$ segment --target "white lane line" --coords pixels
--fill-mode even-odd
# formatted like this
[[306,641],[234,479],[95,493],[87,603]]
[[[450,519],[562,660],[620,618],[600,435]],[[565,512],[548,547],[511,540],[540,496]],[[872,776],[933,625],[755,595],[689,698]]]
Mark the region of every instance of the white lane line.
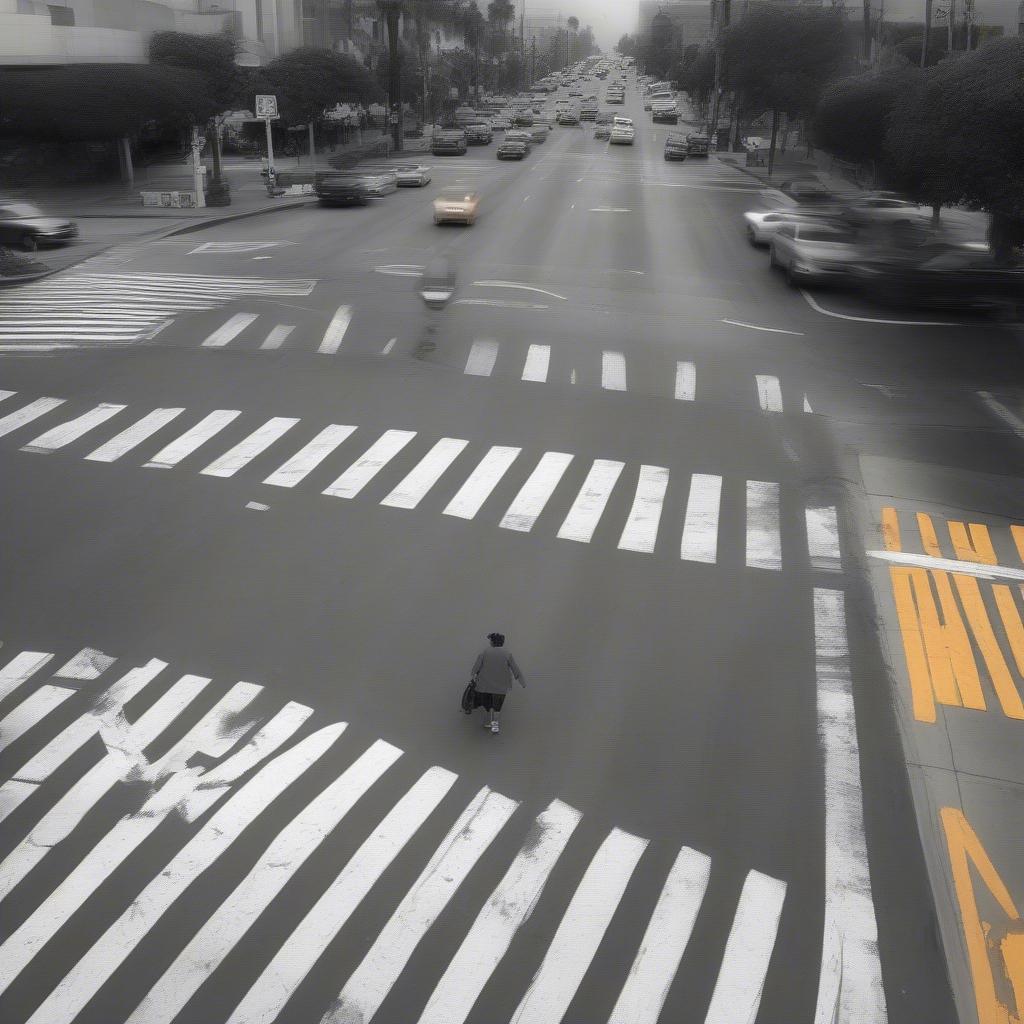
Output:
[[549,875],[565,848],[581,818],[580,812],[556,799],[538,816],[530,833],[529,843],[520,851],[478,915],[433,992],[417,1024],[462,1024],[469,1015],[483,988],[506,953],[519,928],[529,918],[541,895]]
[[0,389],[0,402],[18,393],[16,391],[12,391]]
[[356,803],[402,754],[401,750],[382,740],[377,740],[367,751],[309,803],[281,830],[246,876],[210,916],[148,993],[129,1018],[127,1024],[170,1024],[202,984],[224,960],[281,890],[319,846],[337,827]]
[[602,366],[601,385],[603,389],[619,391],[626,391],[626,368],[624,355],[622,352],[605,350],[602,354]]
[[551,308],[545,304],[536,304],[512,300],[483,299],[467,298],[456,299],[454,304],[459,305],[476,305],[500,308],[530,309],[541,310]]
[[746,877],[704,1024],[735,1024],[740,1021],[753,1022],[757,1016],[765,979],[775,942],[786,891],[786,883],[756,871],[750,871]]
[[736,326],[772,333],[779,333],[798,336],[803,336],[803,332],[794,331],[768,327],[737,321],[731,319],[723,318],[721,322]]
[[379,935],[371,948],[346,983],[332,1006],[322,1018],[321,1024],[369,1024],[420,942],[469,872],[517,808],[519,803],[483,787],[465,809]]
[[464,375],[490,376],[495,364],[498,352],[498,341],[487,339],[477,339],[473,343],[465,365]]
[[118,459],[135,448],[169,423],[185,410],[182,408],[160,408],[149,413],[133,425],[85,456],[85,460],[110,463]]
[[747,567],[782,570],[779,518],[780,487],[779,483],[748,480],[746,484],[746,563]]
[[259,314],[247,313],[238,313],[233,316],[221,326],[208,336],[202,343],[202,347],[224,347],[258,318]]
[[92,809],[113,787],[133,774],[139,775],[147,763],[142,750],[189,705],[209,683],[210,679],[187,675],[171,687],[169,691],[133,725],[123,729],[114,726],[101,736],[108,748],[107,755],[86,772],[43,817],[0,864],[0,899],[4,898],[44,857],[48,850],[71,834]]
[[567,297],[544,289],[509,281],[497,280],[482,280],[472,282],[472,286],[515,289],[534,292],[550,296],[558,299],[567,301]]
[[22,447],[22,451],[46,454],[64,447],[94,428],[105,422],[123,410],[125,405],[102,403],[91,410],[72,420],[57,426],[37,437]]
[[18,689],[43,667],[51,661],[54,655],[50,653],[27,651],[18,654],[0,670],[0,700],[4,700]]
[[777,377],[768,375],[755,375],[759,403],[761,410],[767,412],[780,413],[784,411],[780,382]]
[[549,370],[551,348],[547,345],[531,344],[527,355],[522,374],[522,380],[540,382],[546,382]]
[[380,504],[385,506],[410,509],[415,508],[468,444],[467,440],[446,437],[439,440],[423,458]]
[[291,488],[300,482],[356,430],[356,426],[331,424],[321,431],[301,449],[264,480],[263,484]]
[[556,1024],[561,1021],[597,949],[639,860],[647,845],[647,841],[614,828],[593,857],[560,923],[542,963],[509,1024]]
[[516,447],[493,446],[482,459],[444,510],[444,514],[472,520],[520,453],[521,449]]
[[83,747],[97,736],[104,740],[112,738],[115,729],[129,729],[123,714],[124,705],[134,697],[166,667],[166,663],[154,658],[147,665],[131,670],[104,691],[97,706],[79,717],[11,774],[7,781],[0,786],[0,822],[8,816],[44,782]]
[[877,931],[865,837],[857,728],[845,618],[844,594],[840,591],[816,588],[814,592],[815,641],[817,684],[818,733],[824,760],[825,854],[825,907],[821,969],[814,1024],[855,1021],[859,1024],[887,1024],[887,1012],[877,942]]
[[0,438],[33,421],[64,404],[65,400],[57,398],[39,398],[18,410],[0,418]]
[[557,537],[589,544],[603,514],[614,487],[624,467],[624,463],[610,460],[595,460],[570,510],[558,531]]
[[683,846],[674,862],[643,937],[631,970],[607,1024],[657,1024],[665,1000],[686,948],[709,881],[711,861],[707,855]]
[[830,571],[838,571],[842,569],[837,512],[836,508],[832,506],[806,507],[805,517],[809,554],[811,563],[814,568]]
[[272,328],[260,346],[261,350],[275,350],[281,348],[282,344],[295,329],[294,325],[289,325],[281,324]]
[[628,213],[632,210],[625,208],[590,208],[588,212],[615,213]]
[[954,323],[944,322],[912,321],[882,319],[844,314],[824,308],[804,289],[799,290],[810,306],[816,311],[826,316],[849,321],[900,326],[960,326]]
[[530,531],[561,479],[573,458],[571,454],[556,452],[546,452],[526,481],[504,515],[499,524],[501,528],[524,532]]
[[940,571],[964,574],[990,580],[1002,580],[1024,582],[1024,570],[1005,566],[961,561],[914,553],[874,550],[866,552],[870,557],[898,564]]
[[806,394],[805,393],[803,400],[803,411],[806,413],[813,413],[813,410]]
[[415,431],[388,430],[357,460],[322,493],[331,496],[349,499],[356,497],[361,491],[380,471],[393,458],[417,435]]
[[227,1024],[273,1024],[296,989],[386,869],[437,807],[456,780],[456,774],[434,766],[403,796],[360,847],[290,935],[279,947],[272,960],[252,985],[231,1016]]
[[[70,970],[30,1018],[32,1024],[69,1024],[157,921],[199,874],[214,863],[234,841],[283,791],[321,758],[346,727],[343,722],[321,729],[267,763],[220,808]],[[93,864],[94,849],[15,934],[33,941],[17,947],[17,961],[5,960],[0,969],[6,986],[8,976],[15,976],[32,955],[38,939],[53,927],[45,927],[52,915],[61,924],[77,894],[66,892],[70,881],[79,876],[83,866]],[[156,821],[164,820],[165,814],[156,814]],[[96,849],[106,844],[106,836]],[[166,813],[175,808],[173,801]],[[172,801],[176,793],[165,799]]]
[[298,418],[273,417],[201,471],[201,475],[207,475],[224,478],[232,476],[283,436],[289,430],[299,422]]
[[675,389],[674,396],[676,400],[695,401],[696,371],[694,362],[677,361],[676,368]]
[[5,749],[40,722],[48,715],[78,691],[74,688],[51,685],[47,684],[32,693],[0,720],[0,751]]
[[998,400],[989,391],[980,391],[976,393],[984,405],[1000,419],[1008,425],[1018,437],[1024,439],[1024,420]]
[[342,305],[336,311],[324,334],[318,350],[319,354],[336,354],[343,341],[352,319],[352,308],[347,305]]
[[642,465],[632,508],[618,544],[619,549],[651,554],[655,547],[664,499],[669,480],[669,469],[661,467]]
[[387,265],[374,268],[375,272],[386,275],[393,276],[399,276],[418,277],[422,276],[423,266],[419,265]]
[[681,559],[711,564],[716,563],[722,483],[722,476],[707,474],[692,474],[682,536],[680,554]]
[[242,413],[238,410],[215,410],[156,454],[151,461],[144,464],[144,468],[154,468],[169,469],[175,466],[226,427]]
[[394,348],[398,338],[391,338],[386,344],[382,350],[381,355],[389,355]]
[[92,648],[84,648],[73,657],[63,666],[54,673],[55,678],[60,678],[82,680],[93,680],[97,678],[117,660],[113,657]]

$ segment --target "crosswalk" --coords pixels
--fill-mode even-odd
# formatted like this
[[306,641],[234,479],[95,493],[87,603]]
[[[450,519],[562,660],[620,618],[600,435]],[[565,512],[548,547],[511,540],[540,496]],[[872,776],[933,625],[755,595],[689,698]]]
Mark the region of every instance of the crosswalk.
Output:
[[[479,445],[466,438],[432,438],[407,428],[389,428],[378,434],[354,424],[317,425],[311,432],[299,417],[274,416],[260,423],[236,408],[193,413],[181,406],[132,411],[124,404],[103,402],[88,408],[58,397],[20,399],[16,391],[0,391],[0,438],[27,430],[34,423],[59,418],[36,435],[21,438],[21,452],[44,455],[70,451],[88,462],[110,464],[129,458],[143,468],[171,471],[202,453],[199,476],[226,479],[249,472],[269,488],[293,489],[306,482],[328,498],[375,501],[383,508],[413,510],[429,499],[443,498],[442,515],[463,520],[485,518],[504,531],[547,535],[581,544],[598,543],[638,554],[660,553],[687,563],[717,564],[720,557],[723,513],[742,517],[745,538],[742,563],[747,569],[779,572],[788,567],[826,572],[843,571],[836,507],[818,500],[803,501],[779,481],[747,480],[699,471],[672,474],[669,467],[601,458],[588,459],[563,450],[539,452],[508,444]],[[803,543],[784,540],[784,524],[798,515]],[[500,485],[515,496],[503,508],[493,498]],[[226,448],[213,452],[224,431],[236,437]],[[295,439],[290,455],[281,450]]]
[[[716,975],[705,1007],[691,1007],[708,1024],[755,1020],[777,942],[788,882],[730,861],[715,869],[712,857],[688,846],[670,848],[617,827],[585,827],[584,814],[556,797],[536,809],[439,766],[417,767],[391,742],[353,740],[347,722],[320,722],[312,708],[245,681],[224,687],[196,674],[175,675],[159,657],[136,666],[87,647],[62,664],[54,652],[23,650],[0,667],[0,741],[12,752],[0,781],[0,819],[15,823],[10,850],[0,865],[0,905],[9,923],[0,950],[0,1000],[30,970],[34,981],[31,1005],[10,1024],[71,1024],[109,982],[132,994],[132,1006],[107,1024],[168,1024],[201,1018],[207,1024],[273,1024],[310,976],[325,977],[338,996],[321,1008],[321,1024],[370,1024],[447,908],[459,906],[457,948],[435,977],[418,972],[406,1019],[424,1024],[460,1024],[470,1018],[487,983],[500,978],[526,944],[543,955],[510,1020],[519,1024],[559,1024],[573,1001],[599,983],[609,1024],[657,1024],[687,952],[710,885],[732,918],[723,948],[695,951]],[[355,849],[344,863],[290,885],[359,804],[373,806],[366,833],[348,834]],[[599,946],[625,917],[644,924],[640,942],[615,935],[614,994],[592,968]],[[193,882],[219,871],[228,882],[189,909],[202,917],[190,931],[173,925]],[[156,939],[161,950],[160,971],[140,991],[127,984],[133,954]],[[237,946],[258,929],[267,954],[251,972],[223,971]],[[343,933],[359,959],[353,970],[340,973],[322,954]],[[229,988],[226,998],[197,1010],[191,1001],[211,977]],[[277,799],[312,774],[324,781],[307,801]],[[372,897],[376,922],[354,933],[345,926]],[[74,915],[102,889],[103,912],[87,921]],[[107,882],[127,866],[134,874],[128,887],[111,888]],[[382,800],[378,783],[398,773],[402,781]],[[659,895],[653,904],[636,892],[639,882]],[[543,925],[522,931],[540,905]],[[74,945],[50,946],[73,929]],[[483,889],[463,885],[484,870]],[[52,717],[65,702],[77,714]],[[277,899],[287,889],[296,913]]]
[[[0,295],[0,351],[10,345],[129,345],[150,339],[180,314],[212,310],[246,297],[284,297],[309,296],[317,281],[308,279],[274,280],[265,278],[119,272],[111,270],[82,269],[20,287],[15,293]],[[232,319],[221,328],[219,345],[226,345],[257,317],[250,313],[251,320]]]

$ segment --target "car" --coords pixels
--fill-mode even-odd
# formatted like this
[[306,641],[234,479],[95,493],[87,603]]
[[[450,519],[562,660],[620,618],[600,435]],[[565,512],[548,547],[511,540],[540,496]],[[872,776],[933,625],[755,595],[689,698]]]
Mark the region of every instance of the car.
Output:
[[506,131],[512,128],[512,122],[508,117],[502,116],[492,117],[491,124],[492,131]]
[[435,133],[432,139],[431,148],[432,155],[465,155],[467,151],[467,142],[465,133],[460,130],[442,130]]
[[526,144],[519,140],[514,139],[510,140],[506,138],[498,146],[496,153],[497,159],[524,159],[528,152]]
[[365,205],[368,197],[364,176],[357,172],[341,170],[318,171],[314,180],[314,193],[318,198],[321,205]]
[[803,209],[796,207],[791,209],[781,210],[747,211],[744,215],[748,239],[753,246],[767,246],[779,229],[786,225],[811,222],[820,223],[829,219],[824,209]]
[[570,105],[570,101],[565,98],[561,98],[555,101],[556,115],[558,110],[568,108]]
[[515,126],[520,127],[532,127],[534,123],[534,116],[532,110],[520,110],[515,113],[514,122]]
[[435,225],[447,222],[463,223],[469,225],[474,224],[478,214],[480,199],[479,194],[468,189],[457,186],[451,186],[443,189],[433,203],[433,216]]
[[598,113],[598,105],[596,101],[585,101],[581,107],[579,116],[581,122],[585,120],[595,121]]
[[516,129],[506,133],[505,141],[517,141],[521,143],[526,147],[527,153],[529,153],[533,142],[531,131],[527,131],[522,129]]
[[869,193],[849,200],[844,204],[844,218],[851,223],[864,226],[902,221],[914,221],[930,216],[919,205],[892,194],[878,193]]
[[610,138],[612,128],[610,123],[602,123],[596,124],[593,138],[603,140],[609,140]]
[[707,135],[702,132],[688,134],[686,139],[687,143],[687,152],[689,156],[708,156],[710,148],[710,141]]
[[799,203],[806,204],[835,204],[837,200],[836,194],[824,186],[818,179],[810,177],[805,177],[796,179],[786,180],[775,187],[777,191]]
[[678,124],[679,116],[677,108],[673,102],[671,105],[663,105],[652,107],[652,123],[661,123]]
[[674,160],[685,161],[688,155],[687,143],[685,138],[682,134],[676,133],[671,133],[666,139],[664,149],[664,160]]
[[467,125],[464,130],[467,144],[480,145],[486,145],[491,143],[492,139],[492,131],[490,125],[478,123],[478,124]]
[[371,166],[357,168],[356,173],[361,174],[364,181],[367,196],[375,198],[390,194],[398,190],[397,176],[393,167]]
[[416,164],[401,164],[394,167],[398,187],[423,187],[431,182],[430,167]]
[[635,133],[634,127],[630,124],[626,124],[614,123],[611,129],[609,140],[610,144],[618,144],[631,145],[634,143]]
[[562,125],[578,125],[580,122],[580,111],[576,108],[568,108],[559,112],[557,119],[558,123]]
[[613,118],[612,113],[607,111],[600,111],[595,118],[595,122],[598,124],[604,124],[611,125]]
[[569,97],[571,98],[575,97],[582,98],[583,95],[582,90],[577,87],[569,89]]
[[855,245],[856,236],[848,227],[811,221],[781,225],[770,242],[769,266],[782,270],[790,284],[796,287],[848,279],[852,273],[852,267],[859,253]]
[[542,144],[546,142],[548,134],[550,130],[548,126],[543,124],[539,125],[535,125],[530,131],[531,140],[533,144]]
[[27,251],[35,251],[40,245],[51,245],[67,242],[77,237],[79,232],[76,223],[66,218],[50,217],[33,204],[22,202],[5,202],[0,205],[0,244],[14,244]]

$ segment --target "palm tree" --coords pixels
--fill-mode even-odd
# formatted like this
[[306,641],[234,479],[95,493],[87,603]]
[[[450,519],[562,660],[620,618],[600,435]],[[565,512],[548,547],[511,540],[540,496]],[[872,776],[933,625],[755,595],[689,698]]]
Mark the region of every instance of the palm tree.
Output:
[[508,25],[514,20],[515,12],[514,4],[508,0],[492,0],[488,5],[488,20],[491,24],[500,34],[501,44],[500,53],[503,64],[507,53],[507,33]]
[[466,44],[472,52],[474,61],[473,68],[472,89],[475,102],[479,100],[479,92],[480,88],[479,73],[480,44],[484,34],[485,19],[475,4],[472,4],[463,11],[463,28]]
[[567,63],[571,63],[575,57],[576,44],[576,40],[580,22],[578,18],[574,16],[570,16],[567,21],[571,41],[567,42],[567,48],[570,48],[571,56],[567,53]]

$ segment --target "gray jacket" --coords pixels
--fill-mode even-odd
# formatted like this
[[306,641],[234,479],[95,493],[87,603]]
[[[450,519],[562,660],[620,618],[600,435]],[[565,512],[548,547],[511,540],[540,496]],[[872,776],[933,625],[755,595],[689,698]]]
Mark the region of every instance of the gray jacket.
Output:
[[512,654],[503,647],[487,647],[479,654],[473,667],[471,678],[476,684],[477,691],[482,693],[505,694],[511,689],[513,676],[525,688],[525,682],[521,672]]

